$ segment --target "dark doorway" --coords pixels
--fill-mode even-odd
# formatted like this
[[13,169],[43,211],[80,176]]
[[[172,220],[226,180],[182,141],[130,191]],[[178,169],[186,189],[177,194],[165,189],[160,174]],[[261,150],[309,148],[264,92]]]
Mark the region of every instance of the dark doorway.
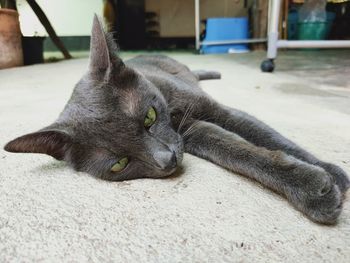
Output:
[[118,43],[122,49],[142,49],[146,48],[145,23],[145,0],[114,0],[114,4],[116,11],[115,37]]

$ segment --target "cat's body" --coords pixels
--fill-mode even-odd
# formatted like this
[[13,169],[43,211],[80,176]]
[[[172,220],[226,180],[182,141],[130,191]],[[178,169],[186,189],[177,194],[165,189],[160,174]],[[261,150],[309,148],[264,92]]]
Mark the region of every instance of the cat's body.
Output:
[[202,91],[198,84],[199,80],[220,78],[218,73],[201,71],[193,72],[181,63],[164,56],[139,56],[124,63],[115,53],[115,45],[104,33],[100,24],[95,17],[92,38],[89,71],[76,86],[70,100],[56,122],[38,132],[22,136],[5,145],[6,150],[14,152],[32,152],[49,154],[57,159],[65,161],[76,170],[83,171],[107,180],[120,180],[149,177],[156,178],[167,176],[174,172],[181,162],[184,151],[213,162],[228,169],[256,180],[283,195],[298,209],[315,221],[323,223],[334,223],[341,212],[343,197],[350,184],[349,180],[343,170],[335,165],[323,162],[285,138],[268,126],[248,114],[219,104]]

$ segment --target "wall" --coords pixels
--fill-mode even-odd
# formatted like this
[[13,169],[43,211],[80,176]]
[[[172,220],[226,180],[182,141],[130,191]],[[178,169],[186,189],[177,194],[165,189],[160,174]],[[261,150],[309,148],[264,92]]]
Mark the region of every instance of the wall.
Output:
[[[152,11],[157,13],[159,17],[160,29],[160,37],[194,37],[195,33],[195,21],[194,0],[146,0],[146,11]],[[200,6],[201,20],[210,17],[232,17],[247,16],[247,12],[244,8],[244,0],[200,0]]]
[[[42,8],[49,19],[57,34],[61,36],[85,36],[90,35],[93,16],[96,13],[101,16],[102,15],[103,1],[101,0],[37,0],[37,2]],[[17,0],[17,5],[20,16],[20,21],[22,33],[25,36],[48,36],[45,30],[30,7],[25,0]]]
[[[37,0],[38,4],[42,7],[59,36],[86,36],[90,35],[92,20],[94,13],[102,16],[103,0]],[[146,7],[146,11],[153,11],[159,14],[160,24],[160,37],[194,37],[195,32],[194,23],[194,0],[145,0]],[[210,17],[247,16],[247,11],[243,8],[244,0],[200,0],[201,6],[201,20]],[[25,0],[17,0],[18,9],[20,14],[21,29],[24,36],[47,36],[47,33]]]

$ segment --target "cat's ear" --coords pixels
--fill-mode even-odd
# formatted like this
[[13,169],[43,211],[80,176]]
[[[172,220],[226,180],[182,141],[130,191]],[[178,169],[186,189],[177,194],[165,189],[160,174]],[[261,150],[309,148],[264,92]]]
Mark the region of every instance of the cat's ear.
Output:
[[89,68],[91,72],[97,72],[101,73],[106,71],[108,69],[112,71],[113,67],[120,66],[122,63],[121,59],[117,55],[117,51],[118,49],[116,44],[110,35],[106,35],[108,34],[104,31],[102,23],[96,14],[95,14],[93,22],[91,37],[90,48],[90,59]]
[[15,139],[11,141],[5,145],[4,150],[9,152],[24,153],[40,153],[49,155],[59,160],[63,160],[67,151],[72,144],[72,140],[70,136],[66,132],[55,130],[44,130],[24,135]]

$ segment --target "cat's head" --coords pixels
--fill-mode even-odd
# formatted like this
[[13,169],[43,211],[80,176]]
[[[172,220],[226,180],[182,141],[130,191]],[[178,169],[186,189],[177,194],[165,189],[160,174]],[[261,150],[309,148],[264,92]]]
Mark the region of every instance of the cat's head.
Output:
[[141,74],[126,66],[117,54],[117,48],[113,41],[104,31],[99,20],[95,15],[92,32],[89,69],[76,86],[69,101],[55,123],[37,132],[22,136],[10,142],[5,146],[5,150],[12,152],[42,153],[50,155],[59,160],[64,160],[76,170],[86,172],[98,177],[109,180],[122,180],[148,177],[157,178],[167,176],[174,172],[178,164],[182,161],[183,149],[182,137],[171,127],[170,117],[165,99],[156,87]]

